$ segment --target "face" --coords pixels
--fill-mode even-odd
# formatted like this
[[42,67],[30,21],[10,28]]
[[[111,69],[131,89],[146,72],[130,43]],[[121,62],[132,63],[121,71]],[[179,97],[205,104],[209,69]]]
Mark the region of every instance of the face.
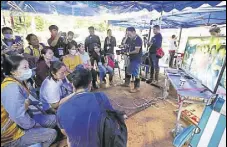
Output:
[[107,33],[108,36],[112,36],[112,31],[110,29]]
[[74,45],[69,51],[71,55],[76,55],[78,52],[78,50]]
[[90,35],[94,35],[94,30],[93,29],[89,29],[89,33]]
[[5,30],[3,33],[4,38],[7,39],[12,39],[13,35],[13,32],[10,30]]
[[54,55],[53,51],[50,49],[49,48],[44,56],[45,59],[49,61],[51,61]]
[[85,50],[85,49],[84,45],[81,45],[79,49],[79,51],[83,53]]
[[30,44],[35,46],[39,45],[39,41],[37,37],[38,36],[32,36],[30,39],[30,43],[29,41]]
[[29,65],[28,61],[24,60],[22,60],[19,65],[16,71],[13,71],[12,74],[14,77],[18,77],[22,76],[25,71],[29,69]]
[[100,50],[100,48],[96,46],[95,45],[94,50],[97,54]]
[[159,33],[159,29],[155,28],[153,28],[153,32],[154,34],[158,34]]
[[68,37],[69,40],[72,40],[74,36],[75,35],[69,34]]
[[65,77],[66,71],[67,71],[65,66],[63,66],[56,72],[58,73],[54,74],[54,78],[58,80],[63,80]]
[[134,33],[130,31],[127,32],[129,38],[133,38],[134,37]]
[[51,29],[51,34],[52,36],[56,36],[58,34],[58,30],[54,29],[52,31]]

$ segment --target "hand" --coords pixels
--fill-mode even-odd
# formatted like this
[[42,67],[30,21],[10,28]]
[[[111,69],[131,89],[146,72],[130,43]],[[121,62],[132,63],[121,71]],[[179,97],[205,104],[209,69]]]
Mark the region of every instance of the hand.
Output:
[[107,67],[107,63],[104,63],[104,66]]
[[13,44],[10,49],[10,50],[15,51],[17,49],[17,45],[15,44]]
[[26,99],[25,102],[25,108],[27,111],[31,103],[31,100],[30,99]]
[[62,31],[61,31],[59,32],[58,32],[57,36],[60,37],[61,37],[62,33]]

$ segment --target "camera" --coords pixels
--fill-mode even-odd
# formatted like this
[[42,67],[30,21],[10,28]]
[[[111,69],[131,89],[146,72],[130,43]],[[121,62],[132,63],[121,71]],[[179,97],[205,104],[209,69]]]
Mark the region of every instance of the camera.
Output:
[[129,52],[129,45],[122,45],[124,46],[121,45],[117,46],[121,49],[120,50],[116,50],[116,54],[119,55],[125,54],[125,53]]

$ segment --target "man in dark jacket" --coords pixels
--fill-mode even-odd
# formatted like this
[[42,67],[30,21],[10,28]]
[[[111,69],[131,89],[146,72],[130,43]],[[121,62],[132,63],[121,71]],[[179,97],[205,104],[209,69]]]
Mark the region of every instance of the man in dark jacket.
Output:
[[[151,66],[150,79],[148,82],[149,83],[153,82],[155,84],[156,83],[158,82],[159,74],[159,59],[156,55],[157,50],[162,47],[162,36],[160,32],[160,27],[159,25],[155,25],[153,28],[153,33],[155,34],[153,38],[152,36],[151,42],[148,43],[149,47],[150,61],[151,65],[149,66]],[[153,80],[154,70],[155,72],[155,80],[153,81]]]
[[112,31],[113,30],[109,29],[107,31],[107,37],[105,39],[104,46],[104,50],[106,54],[109,54],[114,55],[114,47],[116,47],[116,38],[112,36]]
[[85,51],[89,53],[90,58],[93,53],[94,51],[94,44],[96,43],[100,45],[101,47],[101,44],[99,36],[95,35],[94,31],[94,27],[92,26],[88,28],[89,32],[90,35],[86,38],[85,43]]

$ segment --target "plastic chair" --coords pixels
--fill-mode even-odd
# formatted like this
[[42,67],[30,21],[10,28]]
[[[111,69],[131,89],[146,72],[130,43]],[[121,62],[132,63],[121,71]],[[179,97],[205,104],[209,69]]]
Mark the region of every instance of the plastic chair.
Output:
[[204,110],[198,126],[193,125],[186,128],[178,135],[174,138],[173,145],[176,147],[181,147],[187,142],[189,142],[189,147],[226,147],[226,99],[225,101],[226,96],[218,95],[213,104],[206,106]]

